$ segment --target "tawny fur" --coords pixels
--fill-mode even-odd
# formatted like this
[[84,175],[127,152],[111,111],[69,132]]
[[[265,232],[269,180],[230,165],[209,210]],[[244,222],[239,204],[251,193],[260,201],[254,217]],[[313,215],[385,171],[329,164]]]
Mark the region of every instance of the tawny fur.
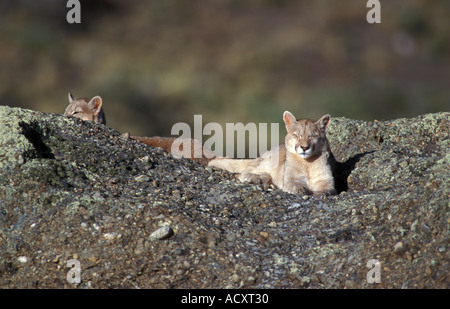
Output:
[[[264,153],[257,159],[236,159],[217,157],[211,150],[206,148],[198,141],[194,139],[186,139],[170,137],[144,137],[132,136],[131,138],[153,147],[159,147],[171,153],[176,157],[188,158],[205,165],[221,168],[239,174],[238,178],[244,182],[268,184],[272,183],[284,191],[295,194],[337,194],[334,185],[333,170],[335,161],[325,134],[331,117],[329,115],[325,115],[315,122],[309,119],[296,120],[292,114],[286,111],[283,116],[287,132],[284,144],[275,147],[271,150]],[[102,99],[98,96],[91,99],[76,99],[69,93],[69,104],[65,111],[65,115],[106,125],[106,121],[102,106]]]
[[292,194],[337,194],[334,185],[333,170],[335,162],[325,133],[331,117],[326,114],[316,122],[309,119],[296,120],[290,112],[284,112],[283,117],[287,132],[284,144],[275,147],[255,159],[241,160],[226,158],[217,158],[210,161],[207,165],[221,168],[234,173],[239,173],[238,178],[244,182],[260,183],[267,184],[272,183],[279,188]]
[[73,97],[73,96],[71,93],[68,94],[69,104],[66,108],[64,115],[79,118],[86,121],[91,121],[97,123],[106,125],[106,120],[105,115],[103,111],[102,104],[102,100],[100,96],[95,96],[90,100],[86,98],[81,98],[77,99]]
[[[210,150],[206,148],[204,148],[200,142],[194,139],[183,139],[171,137],[161,137],[157,136],[153,137],[147,137],[131,136],[131,138],[139,141],[149,146],[155,147],[159,147],[172,154],[177,157],[180,157],[190,159],[200,163],[206,166],[210,160],[216,158],[215,154]],[[188,145],[190,143],[190,152],[185,151],[184,146]],[[177,144],[173,145],[176,140],[178,144],[179,143],[177,148]]]

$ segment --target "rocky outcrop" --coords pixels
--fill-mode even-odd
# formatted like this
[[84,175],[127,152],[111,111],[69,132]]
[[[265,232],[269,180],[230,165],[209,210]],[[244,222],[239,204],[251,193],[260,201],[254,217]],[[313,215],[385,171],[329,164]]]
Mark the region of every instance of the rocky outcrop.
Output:
[[[0,288],[305,288],[449,288],[448,208],[449,192],[449,113],[429,114],[410,119],[368,122],[339,118],[333,119],[328,134],[331,146],[339,162],[336,179],[340,195],[330,197],[294,196],[276,189],[240,183],[233,175],[186,160],[173,158],[162,150],[148,147],[106,127],[57,115],[0,106]],[[71,260],[79,261],[81,283],[69,282],[67,275],[72,269],[66,263]]]

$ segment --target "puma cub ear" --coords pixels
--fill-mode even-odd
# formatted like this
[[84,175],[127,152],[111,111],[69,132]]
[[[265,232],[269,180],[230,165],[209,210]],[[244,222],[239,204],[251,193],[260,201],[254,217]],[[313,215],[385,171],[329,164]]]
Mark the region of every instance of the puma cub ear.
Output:
[[283,121],[285,122],[286,126],[288,126],[295,122],[296,120],[296,119],[293,114],[288,111],[285,111],[283,114]]
[[98,112],[99,112],[102,106],[102,100],[100,96],[95,96],[95,97],[91,99],[91,100],[88,104],[92,109]]
[[68,95],[69,103],[71,103],[75,100],[72,94],[69,92]]
[[329,114],[325,114],[327,115],[322,116],[316,123],[321,129],[325,131],[331,119],[331,116]]

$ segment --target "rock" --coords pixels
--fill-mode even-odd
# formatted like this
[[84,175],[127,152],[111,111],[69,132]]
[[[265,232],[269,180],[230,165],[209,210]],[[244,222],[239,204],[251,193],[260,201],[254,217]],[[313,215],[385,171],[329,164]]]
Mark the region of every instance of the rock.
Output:
[[155,239],[162,240],[167,239],[173,235],[173,230],[168,226],[164,226],[151,233],[150,238],[150,240],[157,240]]
[[19,262],[23,264],[27,263],[28,262],[28,258],[25,256],[19,256],[18,259]]
[[148,182],[150,179],[150,177],[145,175],[140,175],[136,177],[135,176],[135,181],[140,182]]
[[396,243],[394,247],[394,251],[395,253],[401,255],[399,254],[404,254],[407,250],[407,248],[403,242],[399,242],[397,243]]
[[[58,115],[0,106],[0,288],[306,288],[449,288],[448,211],[450,149],[449,134],[449,113],[426,114],[410,119],[369,122],[340,118],[331,119],[328,136],[338,162],[335,178],[339,195],[326,197],[295,196],[277,189],[241,183],[232,174],[187,160],[174,158],[163,151],[121,136],[119,132],[104,126]],[[72,259],[79,260],[83,284],[75,285],[67,281],[67,262]],[[372,284],[366,281],[368,269],[364,266],[374,258],[382,264],[381,283]]]

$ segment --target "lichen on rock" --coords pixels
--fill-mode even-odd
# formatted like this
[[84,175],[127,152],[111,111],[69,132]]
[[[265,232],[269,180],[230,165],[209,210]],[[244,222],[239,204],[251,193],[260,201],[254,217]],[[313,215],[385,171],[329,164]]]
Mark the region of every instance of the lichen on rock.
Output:
[[[174,158],[165,152],[125,138],[113,129],[79,120],[17,108],[0,106],[0,244],[0,288],[343,288],[449,288],[448,211],[449,183],[449,113],[426,114],[415,118],[368,122],[337,117],[330,123],[328,135],[332,149],[339,162],[335,177],[341,194],[329,197],[295,196],[276,189],[241,183],[232,174],[187,160]],[[67,281],[67,260],[78,259],[81,267],[81,283],[76,285]],[[381,283],[369,283],[366,278],[368,261],[373,259],[381,263]],[[172,231],[161,239],[150,235],[166,225]]]

